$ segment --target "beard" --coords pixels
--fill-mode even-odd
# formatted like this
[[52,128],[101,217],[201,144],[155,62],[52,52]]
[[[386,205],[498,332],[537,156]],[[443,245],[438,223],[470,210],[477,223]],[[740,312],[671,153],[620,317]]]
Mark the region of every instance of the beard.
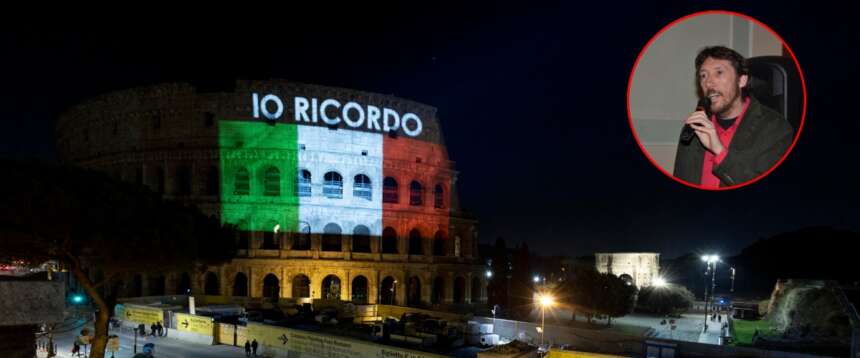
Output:
[[718,118],[725,118],[730,113],[733,108],[734,104],[740,100],[742,89],[739,85],[739,83],[736,83],[734,91],[727,97],[727,93],[712,90],[707,92],[706,96],[711,99],[711,113],[716,114]]

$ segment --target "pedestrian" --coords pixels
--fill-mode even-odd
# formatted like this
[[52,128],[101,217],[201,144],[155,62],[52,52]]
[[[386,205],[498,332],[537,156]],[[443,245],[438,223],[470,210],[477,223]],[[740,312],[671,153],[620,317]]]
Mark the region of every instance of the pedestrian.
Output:
[[137,330],[139,335],[144,336],[146,335],[145,326],[143,323],[140,323]]
[[251,344],[253,355],[254,356],[256,357],[257,356],[258,342],[254,338],[252,342]]
[[164,328],[161,322],[162,321],[158,321],[157,325],[156,326],[158,332],[158,336],[163,336]]
[[151,335],[154,336],[156,335],[156,324],[153,322],[150,327],[151,329]]
[[247,339],[246,342],[244,346],[245,348],[246,357],[250,357],[251,355],[251,345],[249,341]]
[[718,318],[718,322],[722,322],[721,319],[722,315],[719,315]]
[[72,355],[75,356],[79,356],[80,354],[80,347],[78,343],[77,342],[73,342]]

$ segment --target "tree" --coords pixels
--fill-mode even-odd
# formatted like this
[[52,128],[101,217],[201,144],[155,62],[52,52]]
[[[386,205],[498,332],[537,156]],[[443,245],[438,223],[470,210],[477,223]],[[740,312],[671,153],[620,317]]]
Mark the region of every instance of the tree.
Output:
[[493,275],[488,284],[488,304],[498,304],[504,307],[506,310],[510,308],[508,304],[508,285],[510,278],[509,261],[508,254],[504,238],[498,237],[493,248],[491,266]]
[[608,318],[607,325],[611,326],[612,317],[622,317],[632,312],[635,306],[635,299],[637,292],[637,287],[618,277],[613,274],[601,274],[599,281],[601,286],[598,295],[597,310]]
[[685,312],[691,308],[695,299],[694,294],[684,287],[677,285],[669,285],[665,287],[656,287],[652,286],[644,288],[639,292],[637,306],[638,311],[663,315],[673,315]]
[[[103,174],[78,168],[17,161],[4,161],[5,174],[0,177],[0,235],[0,252],[3,260],[23,260],[34,266],[49,260],[55,260],[70,271],[96,307],[95,333],[92,342],[91,357],[103,357],[107,340],[107,324],[110,308],[98,289],[111,278],[124,273],[159,270],[202,268],[209,264],[218,264],[227,261],[235,251],[234,240],[235,235],[232,227],[222,227],[217,219],[203,215],[195,208],[165,201],[147,189],[114,180]],[[104,278],[98,283],[87,274],[94,271],[102,272]]]
[[636,287],[628,284],[623,280],[612,274],[604,274],[597,272],[594,267],[576,267],[563,287],[564,296],[574,311],[574,318],[577,311],[583,313],[590,324],[596,314],[605,315],[609,318],[608,322],[610,326],[612,317],[620,317],[631,313],[635,304],[634,299],[637,291]]
[[562,287],[563,295],[573,310],[575,316],[577,312],[584,314],[590,324],[596,313],[597,315],[598,289],[600,285],[600,275],[593,266],[585,267],[580,266],[574,268]]
[[531,278],[531,270],[529,266],[529,251],[527,243],[521,243],[513,250],[511,259],[512,269],[510,273],[511,278],[509,288],[509,304],[511,308],[510,312],[513,313],[514,317],[520,319],[527,317],[532,310],[533,306],[532,293],[535,291],[533,282]]

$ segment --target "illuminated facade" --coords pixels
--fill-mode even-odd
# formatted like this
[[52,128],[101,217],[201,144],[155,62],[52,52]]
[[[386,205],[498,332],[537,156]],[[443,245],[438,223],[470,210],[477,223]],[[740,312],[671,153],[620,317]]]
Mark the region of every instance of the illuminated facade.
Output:
[[659,253],[595,253],[595,259],[596,269],[601,273],[611,273],[635,285],[640,288],[651,286],[654,279],[658,277],[660,272],[659,261]]
[[240,228],[237,254],[233,262],[200,274],[163,272],[122,278],[109,287],[122,295],[152,295],[191,292],[211,295],[297,299],[337,297],[358,302],[416,305],[485,303],[487,283],[477,256],[477,222],[459,208],[455,187],[457,172],[449,159],[434,108],[403,99],[366,92],[272,80],[268,81],[238,81],[233,89],[206,92],[187,84],[170,84],[113,92],[77,105],[62,115],[56,127],[57,149],[61,160],[105,172],[122,180],[145,185],[169,199],[191,204]]

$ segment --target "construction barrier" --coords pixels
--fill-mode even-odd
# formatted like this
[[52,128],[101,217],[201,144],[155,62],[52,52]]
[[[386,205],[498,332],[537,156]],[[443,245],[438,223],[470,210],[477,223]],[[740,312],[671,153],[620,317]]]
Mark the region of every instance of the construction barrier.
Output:
[[[257,341],[260,347],[259,353],[277,356],[324,357],[341,358],[364,357],[398,357],[421,358],[435,358],[444,356],[403,348],[389,346],[321,333],[305,331],[255,323],[248,323],[248,339]],[[243,340],[239,345],[245,345]]]
[[627,356],[593,353],[576,351],[572,351],[555,349],[550,349],[547,356],[549,358],[622,358]]
[[215,325],[211,317],[200,316],[183,313],[176,313],[172,312],[172,325],[174,328],[169,332],[171,337],[175,339],[196,343],[212,345],[216,343],[215,338]]
[[126,325],[131,326],[136,326],[139,324],[144,324],[148,330],[150,325],[157,322],[162,322],[162,324],[170,320],[165,320],[165,311],[160,308],[146,306],[134,304],[117,304],[114,309],[115,317],[125,322]]
[[216,327],[216,335],[218,344],[230,345],[244,347],[244,343],[249,340],[247,334],[247,328],[248,327],[225,323],[219,323]]

